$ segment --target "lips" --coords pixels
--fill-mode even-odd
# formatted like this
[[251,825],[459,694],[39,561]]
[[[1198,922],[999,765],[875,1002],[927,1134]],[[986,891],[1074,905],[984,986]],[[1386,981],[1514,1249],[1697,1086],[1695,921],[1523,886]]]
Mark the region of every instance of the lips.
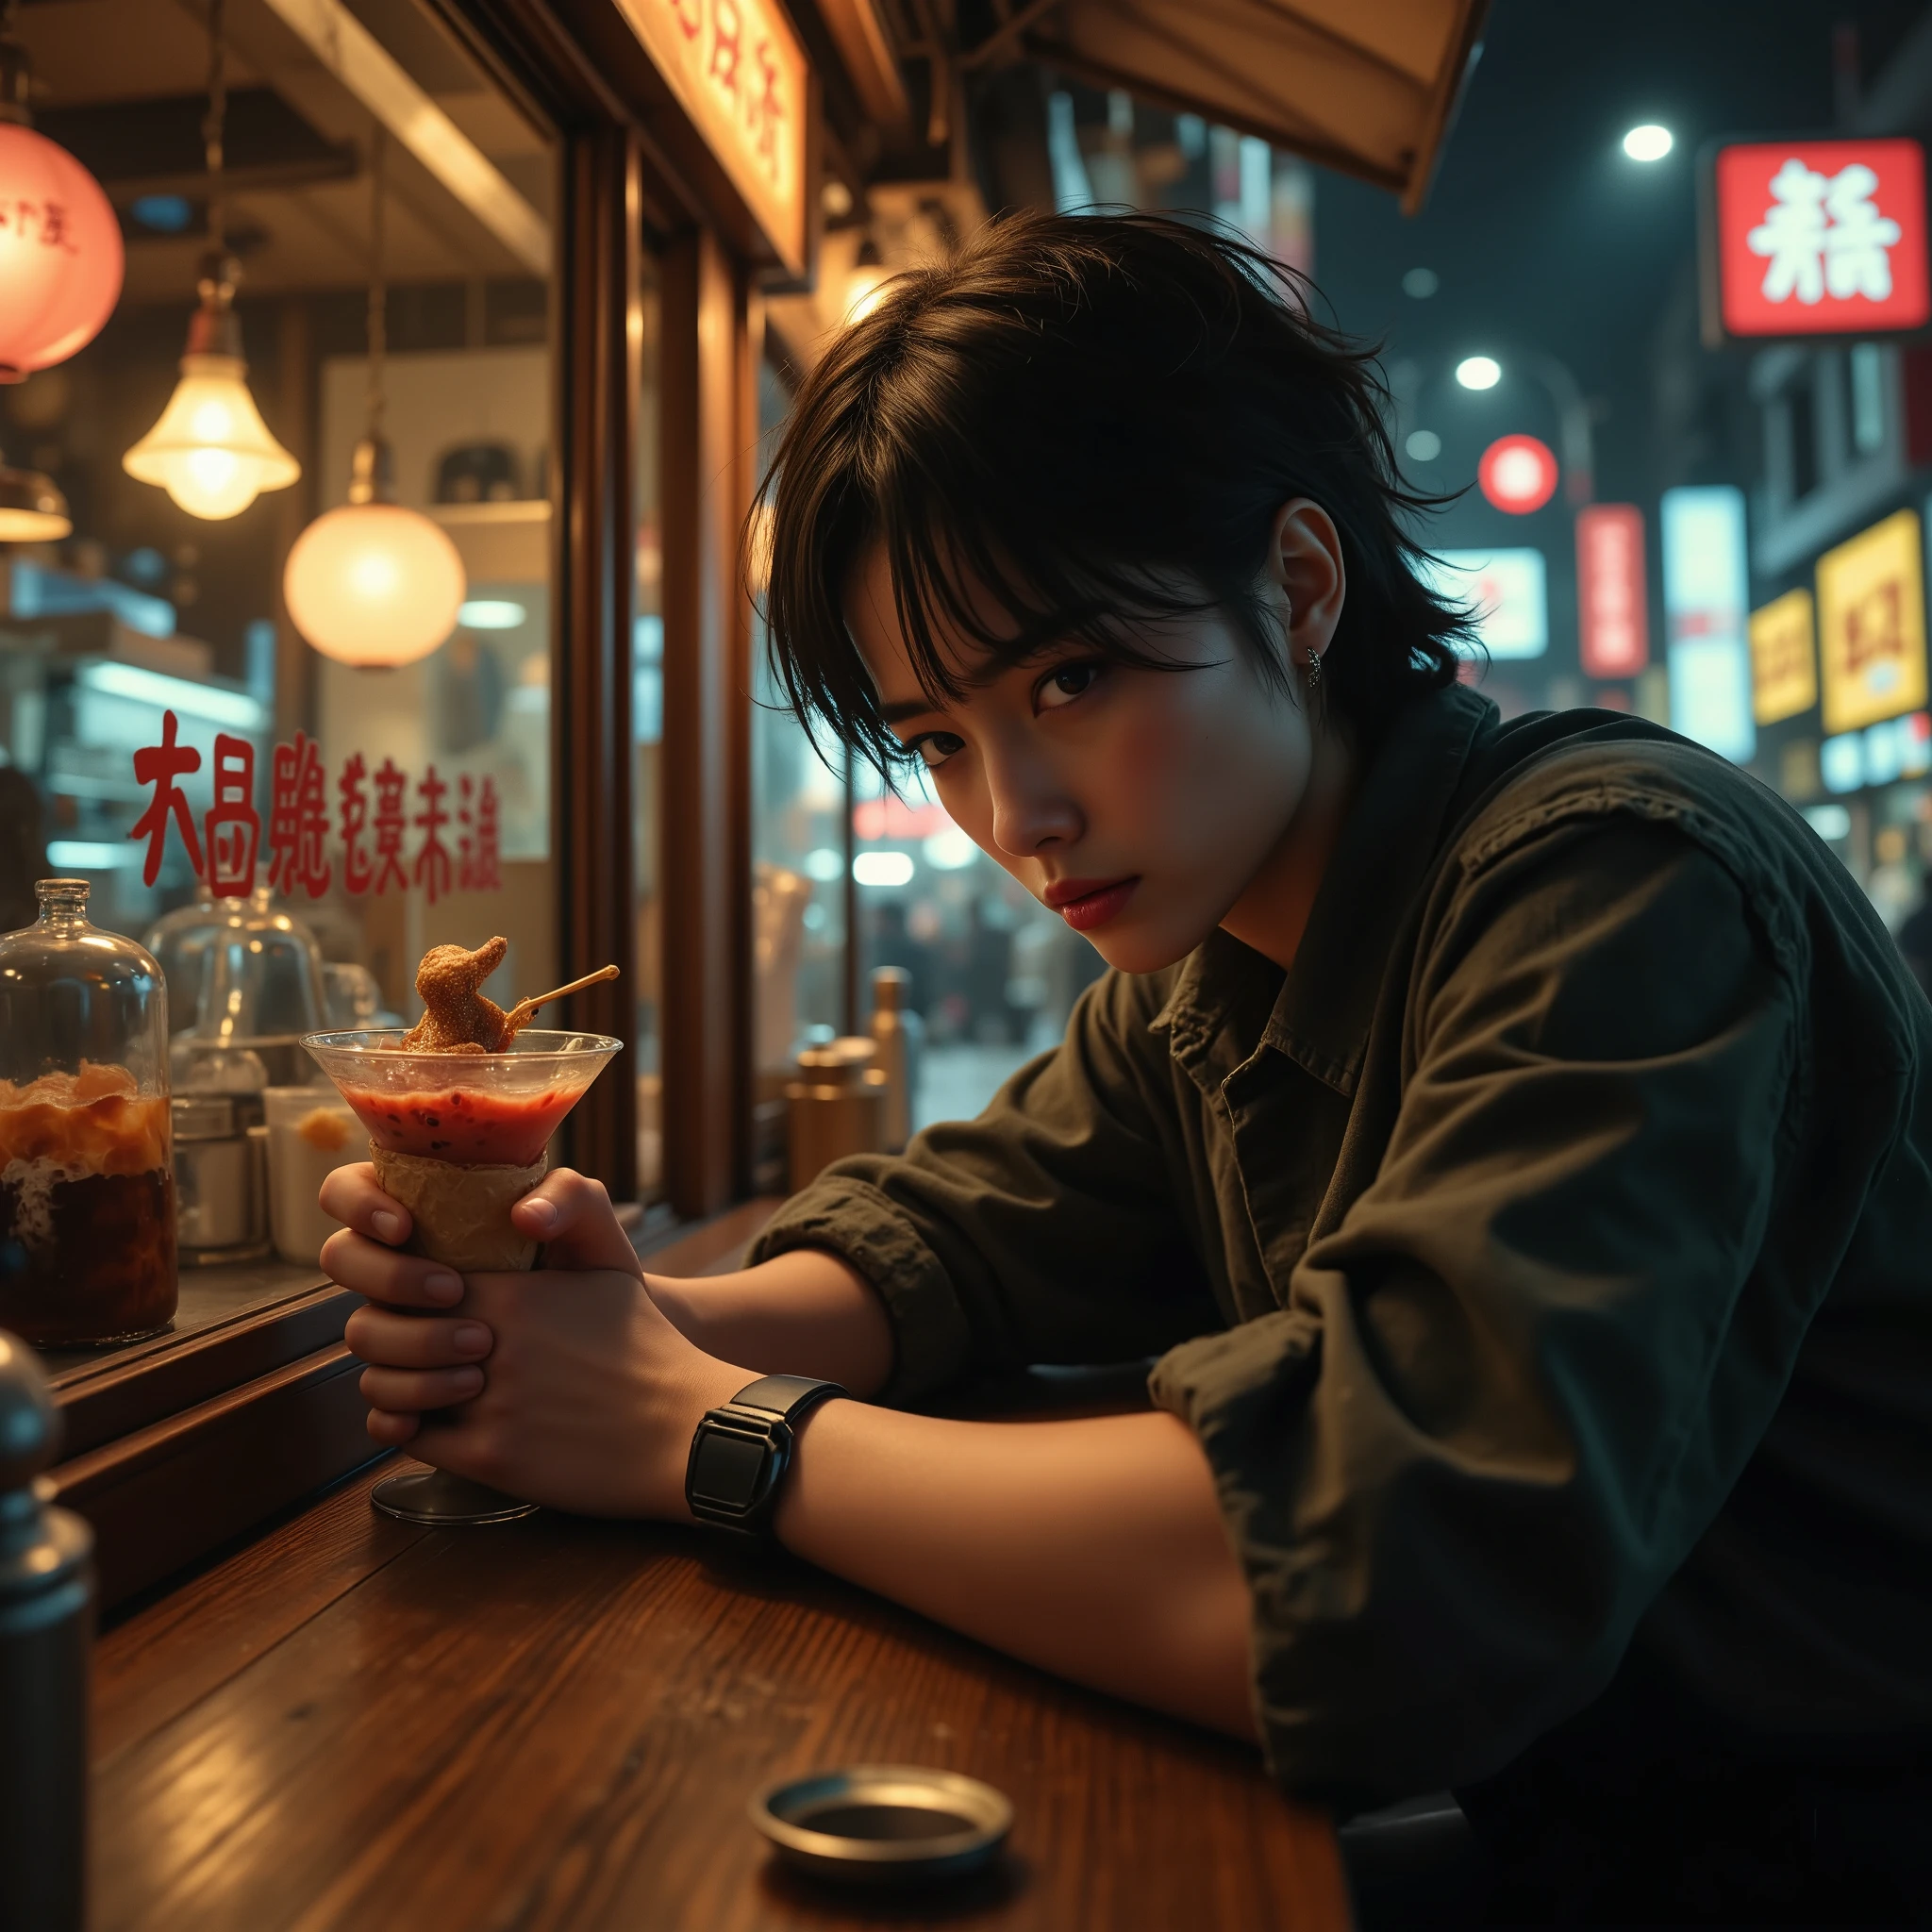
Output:
[[1138,874],[1113,880],[1072,879],[1057,881],[1047,887],[1043,894],[1045,903],[1059,913],[1070,926],[1085,932],[1104,924],[1118,915],[1141,882]]

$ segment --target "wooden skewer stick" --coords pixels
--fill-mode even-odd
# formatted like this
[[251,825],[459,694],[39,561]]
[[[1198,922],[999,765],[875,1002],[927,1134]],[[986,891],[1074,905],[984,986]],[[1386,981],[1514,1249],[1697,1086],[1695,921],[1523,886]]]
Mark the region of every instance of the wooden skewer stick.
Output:
[[505,1029],[508,1034],[513,1034],[526,1024],[538,1008],[585,988],[619,977],[620,970],[615,964],[609,964],[594,972],[543,994],[524,999],[506,1015]]

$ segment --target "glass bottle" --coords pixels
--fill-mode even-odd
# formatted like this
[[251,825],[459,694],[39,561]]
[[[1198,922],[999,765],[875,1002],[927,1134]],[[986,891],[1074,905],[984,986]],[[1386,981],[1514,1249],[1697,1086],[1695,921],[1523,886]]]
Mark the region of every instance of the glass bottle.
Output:
[[38,882],[39,921],[0,940],[0,1325],[42,1347],[126,1341],[166,1329],[176,1308],[176,1204],[172,1161],[166,987],[155,959],[133,941],[97,929],[87,921],[88,882],[74,878]]

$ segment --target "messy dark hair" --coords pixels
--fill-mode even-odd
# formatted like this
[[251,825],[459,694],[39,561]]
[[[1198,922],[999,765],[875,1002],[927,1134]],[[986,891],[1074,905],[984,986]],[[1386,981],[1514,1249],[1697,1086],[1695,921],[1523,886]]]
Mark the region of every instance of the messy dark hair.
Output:
[[1113,660],[1172,670],[1158,644],[1160,624],[1221,609],[1272,680],[1291,691],[1285,644],[1261,589],[1268,540],[1279,507],[1297,496],[1319,503],[1339,529],[1346,571],[1346,602],[1323,669],[1327,700],[1366,745],[1413,695],[1451,684],[1472,621],[1417,575],[1424,555],[1407,525],[1437,501],[1403,485],[1382,413],[1388,397],[1370,350],[1311,318],[1305,281],[1237,238],[1170,217],[1014,215],[995,223],[944,263],[899,277],[876,309],[843,331],[802,383],[760,497],[769,507],[768,648],[775,679],[796,711],[888,772],[906,762],[847,627],[843,605],[852,573],[876,542],[888,553],[898,618],[927,695],[957,699],[977,674],[949,651],[941,632],[984,648],[996,669],[1074,638]]

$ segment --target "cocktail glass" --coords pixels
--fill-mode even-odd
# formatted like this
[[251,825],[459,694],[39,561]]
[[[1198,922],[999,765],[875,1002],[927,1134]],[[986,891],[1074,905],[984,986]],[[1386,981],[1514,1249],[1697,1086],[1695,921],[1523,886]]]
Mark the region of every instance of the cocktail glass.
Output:
[[[509,1207],[541,1179],[547,1141],[622,1043],[606,1035],[525,1028],[503,1054],[452,1054],[408,1050],[401,1031],[356,1030],[309,1034],[301,1041],[365,1126],[376,1151],[412,1158],[414,1176],[435,1195],[440,1166],[450,1168],[448,1195],[462,1200],[470,1236],[496,1237],[508,1257],[484,1264],[474,1259],[474,1242],[452,1243],[448,1231],[428,1232],[433,1198],[419,1205],[408,1248],[458,1266],[529,1267],[535,1248],[519,1241],[508,1221]],[[530,1513],[538,1507],[448,1472],[433,1470],[387,1477],[372,1492],[375,1507],[406,1522],[438,1524],[503,1523]]]

